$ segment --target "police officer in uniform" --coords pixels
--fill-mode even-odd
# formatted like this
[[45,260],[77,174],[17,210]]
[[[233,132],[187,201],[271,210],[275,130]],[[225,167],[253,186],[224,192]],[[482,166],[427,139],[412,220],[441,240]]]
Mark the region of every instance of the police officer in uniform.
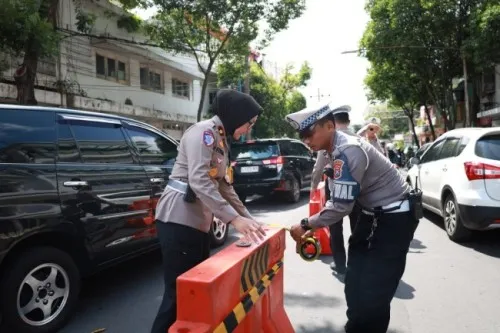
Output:
[[332,111],[327,105],[320,108],[308,108],[289,115],[285,118],[299,133],[302,140],[315,151],[326,150],[334,171],[332,199],[321,212],[291,227],[291,234],[295,241],[299,243],[317,228],[337,223],[352,211],[356,201],[362,208],[356,227],[349,240],[348,260],[345,281],[345,292],[348,309],[345,329],[346,333],[380,333],[387,332],[390,319],[390,304],[405,269],[407,253],[419,220],[422,216],[421,193],[411,189],[390,162],[371,145],[365,141],[336,130],[334,121],[328,116]]
[[[345,274],[346,266],[346,251],[344,243],[343,230],[343,221],[339,221],[338,223],[334,223],[329,226],[330,234],[330,244],[333,255],[333,261],[330,265],[331,269],[341,275]],[[328,186],[325,188],[327,201],[329,200],[331,191],[328,189],[332,186],[333,170],[330,164],[328,166],[328,153],[325,151],[320,151],[314,167],[312,176],[311,195],[317,188],[323,174],[328,175]],[[349,129],[350,122],[349,113],[351,110],[350,106],[346,105],[335,109],[328,115],[325,117],[332,117],[335,124],[336,130],[340,131],[351,136],[358,137],[356,134]],[[359,205],[355,205],[349,216],[351,234],[355,228],[356,223],[360,210]]]
[[177,158],[167,185],[158,203],[156,210],[156,225],[162,252],[165,288],[162,303],[152,328],[152,333],[165,333],[176,320],[176,281],[177,277],[207,259],[210,253],[209,240],[209,232],[214,215],[225,223],[231,223],[234,228],[246,237],[256,241],[265,234],[262,225],[254,219],[239,199],[229,181],[227,174],[229,163],[229,140],[237,139],[254,125],[262,110],[261,106],[250,96],[233,90],[219,90],[214,103],[215,117],[195,124],[186,131],[181,139]]

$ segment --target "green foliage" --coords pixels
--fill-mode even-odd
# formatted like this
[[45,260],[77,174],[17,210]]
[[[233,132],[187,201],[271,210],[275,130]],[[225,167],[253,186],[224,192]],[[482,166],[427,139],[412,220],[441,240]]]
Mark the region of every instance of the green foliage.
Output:
[[90,34],[97,18],[98,17],[94,14],[83,11],[81,8],[77,8],[76,18],[77,22],[76,27],[77,25],[77,30],[81,32]]
[[[296,89],[306,85],[311,76],[312,70],[307,63],[303,64],[297,73],[293,74],[291,66],[286,67],[289,69],[284,75],[279,82],[268,76],[258,64],[252,63],[250,70],[250,93],[264,109],[264,111],[254,128],[254,136],[259,138],[280,137],[284,136],[291,137],[296,137],[295,131],[286,123],[284,119],[287,114],[298,111],[306,107],[306,98]],[[219,86],[235,86],[244,79],[245,74],[243,61],[232,60],[221,64],[218,68],[218,80]]]
[[466,58],[469,78],[473,83],[480,77],[482,69],[500,61],[500,47],[497,42],[500,37],[500,6],[496,0],[371,0],[365,5],[371,19],[360,42],[363,52],[372,65],[365,82],[370,91],[369,98],[375,101],[387,101],[404,109],[411,110],[420,105],[435,105],[439,113],[445,116],[447,128],[454,128],[454,123],[456,106],[453,99],[452,79],[463,77],[462,55]]
[[403,111],[399,109],[388,107],[385,105],[376,105],[370,107],[370,111],[368,114],[368,118],[372,117],[376,117],[381,119],[381,124],[382,130],[379,137],[385,139],[391,139],[397,134],[406,134],[409,130],[408,123],[408,119]]
[[[248,56],[249,50],[249,44],[259,36],[259,23],[265,20],[269,27],[265,33],[266,37],[260,44],[264,46],[268,44],[274,34],[287,28],[289,21],[300,16],[305,8],[304,0],[279,0],[273,1],[259,0],[154,0],[160,10],[146,29],[152,40],[164,48],[194,55],[196,59],[200,70],[207,78],[219,57],[227,58]],[[201,99],[198,110],[198,121],[201,117],[204,99]],[[208,80],[204,80],[202,88],[202,96],[206,91]]]
[[21,55],[24,51],[36,52],[41,56],[48,56],[52,55],[56,52],[59,39],[58,35],[53,28],[53,23],[49,20],[48,13],[50,7],[54,1],[44,0],[40,1],[34,0],[26,0],[22,1],[16,0],[0,0],[0,5],[1,11],[0,18],[0,43],[2,52],[11,53],[17,55]]
[[138,17],[135,15],[123,15],[117,20],[117,24],[118,28],[120,28],[124,29],[128,32],[130,33],[137,32],[141,29],[142,25],[142,20]]

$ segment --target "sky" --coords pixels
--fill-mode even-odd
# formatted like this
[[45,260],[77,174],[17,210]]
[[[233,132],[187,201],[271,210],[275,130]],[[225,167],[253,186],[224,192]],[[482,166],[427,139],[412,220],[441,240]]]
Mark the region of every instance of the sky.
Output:
[[[288,64],[294,64],[297,69],[306,60],[312,68],[312,77],[307,87],[301,90],[306,97],[309,105],[330,102],[334,105],[348,105],[352,106],[351,117],[351,124],[363,123],[363,114],[368,104],[363,81],[369,66],[368,61],[354,54],[340,54],[344,51],[356,50],[359,46],[359,42],[370,16],[364,11],[365,0],[306,0],[306,10],[301,17],[290,22],[288,29],[277,34],[269,47],[263,51],[267,60],[276,62],[278,66],[283,68]],[[154,14],[154,10],[136,12],[142,17],[146,18]],[[318,92],[322,96],[318,102]]]

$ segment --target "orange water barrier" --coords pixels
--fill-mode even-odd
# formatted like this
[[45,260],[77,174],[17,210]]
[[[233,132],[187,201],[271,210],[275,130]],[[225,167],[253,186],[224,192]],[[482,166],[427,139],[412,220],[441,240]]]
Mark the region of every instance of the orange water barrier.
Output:
[[182,275],[177,280],[177,322],[167,331],[171,333],[224,333],[228,332],[243,333],[293,333],[294,330],[284,308],[283,262],[286,236],[284,229],[273,229],[266,229],[265,242],[247,247],[239,247],[234,243]]

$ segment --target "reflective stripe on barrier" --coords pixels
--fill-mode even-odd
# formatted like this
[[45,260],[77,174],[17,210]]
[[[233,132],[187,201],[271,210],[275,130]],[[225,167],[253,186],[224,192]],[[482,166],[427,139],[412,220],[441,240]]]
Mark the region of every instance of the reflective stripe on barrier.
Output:
[[283,258],[273,266],[249,291],[247,295],[236,306],[233,310],[214,331],[214,333],[229,333],[233,332],[246,316],[246,315],[252,308],[259,299],[269,285],[276,274],[281,268],[283,264]]

